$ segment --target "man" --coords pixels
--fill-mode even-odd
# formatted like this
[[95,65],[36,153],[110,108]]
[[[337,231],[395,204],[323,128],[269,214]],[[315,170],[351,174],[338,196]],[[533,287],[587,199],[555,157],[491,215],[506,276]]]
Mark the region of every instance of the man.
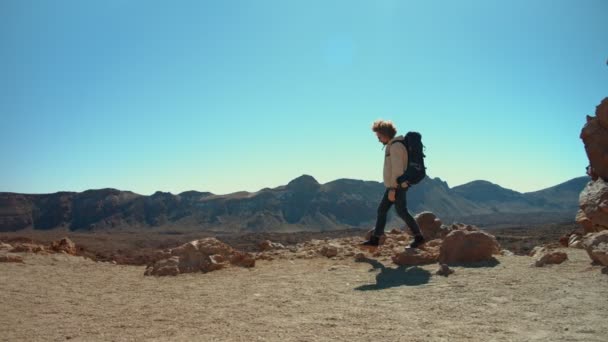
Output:
[[371,247],[380,245],[380,240],[383,236],[388,212],[394,202],[397,213],[406,223],[414,236],[414,240],[410,243],[409,248],[416,248],[425,242],[417,223],[407,209],[406,193],[410,185],[406,182],[398,185],[397,178],[403,174],[407,167],[408,163],[408,154],[404,144],[400,142],[405,138],[402,136],[396,136],[397,130],[391,121],[378,120],[373,123],[372,129],[376,134],[378,139],[384,146],[385,151],[383,177],[386,189],[377,210],[377,219],[374,231],[369,240],[365,241],[362,245]]

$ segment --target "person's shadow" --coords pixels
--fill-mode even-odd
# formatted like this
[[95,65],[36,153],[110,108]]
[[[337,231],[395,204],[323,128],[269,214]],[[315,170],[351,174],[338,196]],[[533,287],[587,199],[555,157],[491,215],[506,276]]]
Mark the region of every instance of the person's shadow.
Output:
[[385,266],[376,260],[368,258],[362,259],[357,261],[369,263],[373,267],[372,271],[376,269],[381,269],[380,273],[376,275],[376,284],[369,284],[356,287],[355,290],[361,291],[378,290],[401,286],[413,286],[422,285],[428,283],[431,276],[431,272],[415,266],[413,267],[400,266],[396,268],[390,268]]

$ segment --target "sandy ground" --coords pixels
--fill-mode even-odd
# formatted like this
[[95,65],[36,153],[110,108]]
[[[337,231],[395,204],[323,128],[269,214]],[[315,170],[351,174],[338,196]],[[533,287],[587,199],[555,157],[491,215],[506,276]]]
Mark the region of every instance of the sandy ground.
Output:
[[571,258],[564,263],[543,268],[529,268],[532,258],[522,256],[500,256],[497,263],[483,267],[454,267],[456,273],[447,278],[435,275],[436,265],[403,268],[384,262],[335,261],[328,259],[259,261],[254,269],[232,268],[206,274],[191,274],[160,278],[143,276],[145,267],[93,262],[87,259],[63,255],[26,255],[24,264],[0,263],[0,341],[137,341],[141,340],[228,341],[606,341],[608,336],[608,276],[601,273],[599,266],[592,266],[583,250],[565,249]]

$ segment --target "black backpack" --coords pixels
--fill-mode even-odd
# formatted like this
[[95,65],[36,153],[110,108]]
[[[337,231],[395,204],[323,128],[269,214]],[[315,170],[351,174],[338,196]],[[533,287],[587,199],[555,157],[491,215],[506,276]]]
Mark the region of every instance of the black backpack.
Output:
[[408,163],[407,168],[403,175],[397,178],[398,185],[406,181],[410,184],[416,184],[423,180],[426,176],[426,169],[424,162],[425,155],[423,151],[424,147],[421,140],[421,134],[417,132],[408,132],[405,136],[403,140],[396,140],[399,142],[403,143],[407,150],[408,154]]

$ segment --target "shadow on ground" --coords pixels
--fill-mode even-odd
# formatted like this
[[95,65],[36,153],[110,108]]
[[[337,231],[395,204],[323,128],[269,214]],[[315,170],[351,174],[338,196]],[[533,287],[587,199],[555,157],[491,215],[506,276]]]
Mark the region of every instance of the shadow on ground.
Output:
[[431,272],[415,266],[413,267],[400,266],[396,268],[387,267],[376,260],[366,258],[358,261],[368,263],[373,267],[370,271],[380,269],[380,273],[376,274],[376,284],[369,284],[356,287],[355,290],[361,291],[378,290],[401,286],[413,286],[422,285],[428,283],[431,276]]
[[450,263],[449,266],[461,267],[468,268],[477,268],[490,267],[494,267],[500,264],[500,261],[493,257],[490,260],[477,262],[465,263]]

